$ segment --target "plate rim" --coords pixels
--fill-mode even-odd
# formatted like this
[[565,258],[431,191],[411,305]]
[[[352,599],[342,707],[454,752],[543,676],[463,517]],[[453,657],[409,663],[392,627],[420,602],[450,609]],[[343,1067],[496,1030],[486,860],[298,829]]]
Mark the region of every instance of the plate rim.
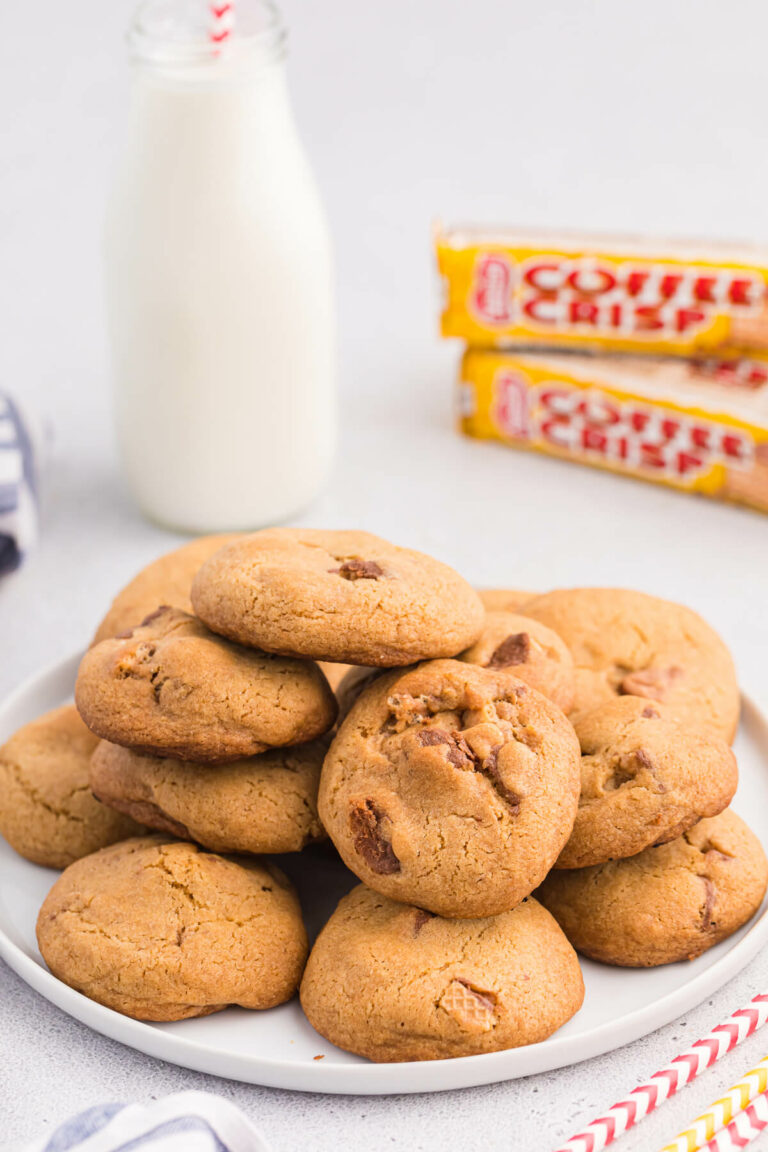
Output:
[[[0,957],[29,987],[78,1022],[141,1053],[188,1069],[247,1083],[296,1091],[346,1095],[389,1095],[453,1090],[495,1083],[573,1065],[629,1044],[673,1021],[718,990],[751,962],[768,939],[768,904],[743,935],[723,956],[679,988],[615,1021],[607,1021],[580,1035],[554,1037],[533,1045],[490,1053],[430,1061],[346,1064],[319,1061],[307,1063],[238,1053],[169,1032],[152,1023],[134,1020],[92,1000],[62,982],[12,940],[0,922]],[[65,677],[76,669],[81,652],[54,661],[20,683],[0,703],[0,716],[18,706],[27,695],[45,687],[50,679]],[[768,718],[750,695],[742,692],[743,714],[768,737]]]

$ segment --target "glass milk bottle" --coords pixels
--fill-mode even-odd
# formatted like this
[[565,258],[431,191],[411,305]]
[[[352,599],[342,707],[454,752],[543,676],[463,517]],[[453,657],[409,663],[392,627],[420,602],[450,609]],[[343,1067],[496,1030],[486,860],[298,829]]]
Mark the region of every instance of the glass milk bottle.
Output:
[[166,525],[192,532],[257,528],[292,516],[314,499],[331,465],[335,424],[335,326],[329,234],[315,184],[296,131],[284,78],[285,32],[275,9],[263,0],[238,0],[233,31],[221,44],[212,39],[206,0],[151,0],[140,8],[128,37],[135,71],[128,135],[107,220],[107,301],[114,366],[118,438],[129,484],[144,514]]

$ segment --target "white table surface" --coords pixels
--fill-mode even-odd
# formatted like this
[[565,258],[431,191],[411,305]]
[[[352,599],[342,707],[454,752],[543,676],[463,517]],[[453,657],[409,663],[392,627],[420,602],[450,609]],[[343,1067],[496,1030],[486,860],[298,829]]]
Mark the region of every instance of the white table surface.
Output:
[[[477,583],[541,588],[572,583],[626,584],[685,601],[709,617],[732,646],[745,684],[768,704],[764,653],[768,645],[768,518],[563,464],[459,439],[451,428],[451,387],[458,350],[436,340],[436,295],[428,233],[432,218],[516,221],[767,238],[764,49],[768,18],[758,0],[732,5],[654,0],[638,5],[559,0],[546,6],[499,0],[391,0],[386,4],[285,2],[293,33],[292,83],[297,112],[328,206],[337,246],[344,404],[341,450],[332,483],[303,523],[363,527],[441,556]],[[0,306],[0,384],[34,406],[54,430],[40,547],[21,572],[0,584],[0,692],[84,642],[117,586],[178,539],[140,520],[124,491],[113,451],[99,275],[99,231],[107,177],[124,112],[127,82],[120,40],[131,4],[85,0],[74,6],[42,0],[8,7],[0,40]],[[275,1149],[508,1149],[545,1152],[768,983],[766,956],[688,1017],[615,1054],[530,1080],[434,1096],[368,1099],[309,1096],[233,1084],[163,1065],[92,1033],[37,997],[0,964],[0,1144],[30,1139],[85,1105],[112,1099],[145,1099],[185,1087],[205,1087],[236,1101],[259,1122]],[[660,1146],[768,1049],[768,1036],[754,1038],[619,1145],[628,1152]]]

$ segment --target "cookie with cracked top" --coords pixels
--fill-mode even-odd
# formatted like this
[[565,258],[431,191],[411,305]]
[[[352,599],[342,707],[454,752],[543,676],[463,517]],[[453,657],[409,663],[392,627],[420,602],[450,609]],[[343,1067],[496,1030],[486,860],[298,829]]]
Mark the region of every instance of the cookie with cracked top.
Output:
[[264,854],[296,852],[325,836],[317,812],[317,793],[323,759],[329,743],[327,737],[290,748],[274,749],[246,759],[212,767],[191,762],[142,755],[106,741],[100,742],[90,762],[91,788],[100,801],[152,828],[195,842],[217,852]]
[[675,712],[658,703],[630,696],[616,698],[575,720],[575,730],[581,746],[581,794],[574,828],[556,863],[557,868],[581,868],[635,855],[648,847],[676,839],[704,817],[714,817],[728,806],[736,790],[739,775],[733,751],[723,739],[679,723]]
[[577,956],[553,918],[530,896],[513,910],[491,918],[465,920],[447,919],[392,901],[361,885],[342,899],[312,949],[300,990],[303,1009],[313,1027],[335,1045],[378,1062],[440,1059],[498,1051],[543,1041],[577,1012],[583,1002],[584,988]]
[[126,586],[116,594],[108,611],[98,626],[93,643],[112,637],[137,625],[160,605],[168,605],[192,613],[190,591],[194,575],[204,562],[224,545],[238,538],[238,534],[216,534],[197,538],[157,558],[136,574]]
[[142,829],[134,821],[102,805],[92,796],[89,783],[90,758],[99,740],[86,727],[73,705],[64,705],[21,727],[0,749],[0,833],[22,857],[45,867],[63,868],[98,849],[139,833]]
[[93,1000],[138,1020],[171,1021],[206,1015],[231,1005],[264,1010],[289,1000],[298,988],[307,953],[307,939],[297,895],[283,874],[268,863],[230,859],[160,836],[133,838],[82,859],[66,869],[45,898],[37,920],[37,940],[45,962],[56,977]]
[[576,667],[575,715],[591,709],[619,695],[632,695],[670,705],[688,725],[711,730],[731,742],[738,726],[740,699],[733,661],[723,641],[699,615],[687,607],[643,593],[624,589],[578,588],[553,591],[526,603],[525,613],[552,628],[569,647]]
[[729,809],[715,817],[703,819],[674,842],[646,849],[636,856],[574,871],[553,871],[535,895],[552,913],[575,948],[584,955],[608,964],[631,967],[650,967],[694,958],[729,936],[750,919],[762,902],[768,881],[768,862],[757,836]]
[[285,529],[262,531],[225,546],[201,567],[193,583],[192,598],[196,613],[211,629],[239,642],[274,653],[357,665],[402,666],[424,659],[454,656],[475,641],[481,630],[485,614],[479,595],[451,568],[426,555],[394,545],[367,532]]
[[569,837],[578,805],[580,751],[572,726],[555,704],[510,674],[451,660],[432,661],[403,672],[387,672],[367,687],[341,725],[325,758],[319,794],[319,811],[322,822],[347,866],[374,891],[448,917],[491,916],[513,908],[541,882]]
[[574,671],[573,660],[566,645],[556,633],[538,621],[523,615],[506,611],[487,611],[485,624],[478,640],[457,658],[461,660],[494,670],[509,671],[553,701],[566,713],[570,711],[574,697]]
[[214,763],[232,761],[276,747],[303,743],[327,731],[334,724],[337,708],[335,698],[318,667],[312,662],[281,658],[233,644],[208,630],[198,619],[178,609],[164,607],[147,617],[143,623],[122,636],[100,642],[86,653],[79,668],[76,687],[76,705],[89,729],[102,738],[147,754]]

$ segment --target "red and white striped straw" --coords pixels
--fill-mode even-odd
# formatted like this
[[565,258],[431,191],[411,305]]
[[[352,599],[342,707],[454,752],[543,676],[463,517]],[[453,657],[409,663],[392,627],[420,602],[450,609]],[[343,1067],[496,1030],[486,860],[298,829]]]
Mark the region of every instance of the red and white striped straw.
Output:
[[652,1075],[649,1081],[634,1088],[625,1100],[619,1102],[556,1150],[556,1152],[600,1152],[633,1127],[665,1101],[715,1063],[768,1021],[768,994],[757,995],[746,1007],[733,1013],[728,1019],[671,1061],[669,1065]]
[[707,1144],[702,1147],[701,1152],[732,1152],[746,1147],[768,1127],[768,1092],[758,1096],[725,1127],[718,1132]]
[[208,6],[209,16],[209,40],[218,47],[224,44],[231,36],[234,25],[235,10],[233,0],[211,0]]

